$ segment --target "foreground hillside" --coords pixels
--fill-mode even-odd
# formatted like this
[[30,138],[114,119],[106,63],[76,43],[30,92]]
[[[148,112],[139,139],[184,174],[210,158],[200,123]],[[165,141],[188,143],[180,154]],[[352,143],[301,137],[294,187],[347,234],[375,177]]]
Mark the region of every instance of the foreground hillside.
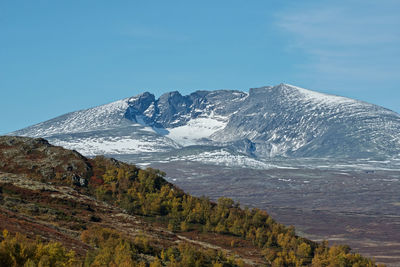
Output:
[[150,169],[145,170],[115,160],[102,157],[88,159],[76,152],[53,146],[44,140],[21,137],[0,137],[0,229],[5,229],[0,240],[0,266],[83,266],[272,266],[375,266],[374,262],[350,251],[348,246],[329,246],[325,243],[317,243],[297,236],[294,229],[275,222],[266,212],[256,209],[241,209],[238,203],[224,197],[214,203],[205,198],[192,197],[165,180],[161,171]]

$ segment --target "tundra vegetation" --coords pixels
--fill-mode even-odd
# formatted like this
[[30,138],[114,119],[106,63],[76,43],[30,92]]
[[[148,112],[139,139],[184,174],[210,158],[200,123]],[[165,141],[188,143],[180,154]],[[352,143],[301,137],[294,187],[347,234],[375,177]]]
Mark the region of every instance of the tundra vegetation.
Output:
[[[50,172],[56,169],[56,173],[47,179],[48,172],[42,174],[39,167],[34,168],[34,174],[29,178],[29,165],[21,170],[21,164],[17,166],[27,179],[32,179],[49,186],[33,191],[19,188],[16,184],[0,182],[0,203],[6,212],[15,212],[13,216],[23,214],[53,222],[48,229],[61,226],[79,236],[82,249],[77,253],[76,245],[67,247],[55,240],[21,234],[15,230],[11,233],[5,229],[0,239],[0,266],[188,266],[247,266],[253,264],[245,259],[217,246],[211,247],[200,246],[195,242],[176,242],[175,235],[191,234],[197,238],[203,235],[216,235],[216,239],[227,239],[233,252],[245,242],[254,247],[263,259],[263,263],[255,265],[276,266],[341,266],[376,266],[375,262],[351,251],[347,245],[328,246],[327,242],[314,242],[296,235],[295,229],[281,224],[272,219],[266,212],[259,209],[242,208],[239,204],[228,198],[221,198],[215,203],[204,197],[192,197],[164,179],[165,173],[151,168],[141,169],[135,166],[100,156],[91,159],[79,158],[85,164],[66,167],[69,176],[63,176],[61,167],[69,162],[64,156],[60,166],[50,167]],[[93,199],[111,207],[116,207],[128,216],[135,216],[149,223],[149,228],[146,232],[129,235],[116,226],[101,224],[105,215],[94,214],[87,216],[94,208],[73,199],[54,199],[55,186],[72,190],[89,199]],[[171,235],[169,245],[163,245],[153,232],[157,227]],[[45,148],[28,154],[30,159],[37,154],[39,159],[44,158]],[[12,160],[8,159],[7,173],[16,173]],[[86,181],[77,184],[77,174]],[[4,159],[13,153],[7,152],[0,155]],[[3,153],[10,147],[2,147]],[[81,169],[75,173],[75,168]],[[58,165],[52,160],[51,164]],[[52,146],[53,153],[57,153]],[[89,218],[86,222],[83,218]]]

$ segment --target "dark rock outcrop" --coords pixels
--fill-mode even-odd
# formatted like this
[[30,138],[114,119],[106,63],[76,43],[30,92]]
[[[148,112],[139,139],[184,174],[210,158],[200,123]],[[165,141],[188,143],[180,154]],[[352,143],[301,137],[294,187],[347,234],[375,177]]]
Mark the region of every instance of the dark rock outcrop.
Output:
[[55,182],[69,184],[71,180],[72,183],[81,186],[86,186],[88,180],[92,175],[92,168],[88,159],[75,151],[67,150],[61,147],[54,146],[50,144],[45,140],[41,138],[32,138],[12,136],[0,136],[0,171],[4,172],[25,174],[30,177],[51,182]]

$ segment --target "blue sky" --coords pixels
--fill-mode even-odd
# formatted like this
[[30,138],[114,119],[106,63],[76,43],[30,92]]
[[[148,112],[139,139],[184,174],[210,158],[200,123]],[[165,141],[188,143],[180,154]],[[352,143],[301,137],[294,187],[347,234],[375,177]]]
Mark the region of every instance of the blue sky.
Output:
[[146,91],[154,92],[157,96],[167,91],[178,90],[184,94],[203,89],[232,89],[247,90],[252,87],[278,84],[283,82],[318,91],[350,97],[377,104],[400,113],[400,1],[379,0],[343,1],[234,1],[99,1],[17,1],[0,0],[0,134],[16,130],[49,119],[67,112],[99,105]]

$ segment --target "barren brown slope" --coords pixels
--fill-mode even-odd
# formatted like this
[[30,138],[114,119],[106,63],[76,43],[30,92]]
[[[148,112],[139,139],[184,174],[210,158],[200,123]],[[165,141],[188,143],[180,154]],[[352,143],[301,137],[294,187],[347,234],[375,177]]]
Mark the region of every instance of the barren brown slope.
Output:
[[[77,183],[77,178],[90,179],[93,174],[91,160],[83,157],[79,153],[50,145],[46,140],[21,137],[0,137],[0,230],[6,229],[11,233],[24,233],[28,238],[35,239],[39,236],[43,241],[54,241],[61,242],[66,248],[75,250],[78,256],[83,257],[93,248],[82,241],[80,237],[83,231],[94,226],[100,226],[106,228],[111,228],[133,239],[138,236],[145,236],[161,249],[184,243],[207,249],[223,250],[228,254],[240,258],[248,265],[263,265],[265,261],[258,248],[250,242],[233,237],[226,237],[221,235],[204,233],[197,231],[176,233],[169,231],[164,223],[160,223],[154,218],[130,215],[123,210],[91,196],[88,192],[88,188]],[[116,165],[123,164],[110,159],[111,163]],[[236,240],[236,245],[233,249],[231,244],[232,240]]]

